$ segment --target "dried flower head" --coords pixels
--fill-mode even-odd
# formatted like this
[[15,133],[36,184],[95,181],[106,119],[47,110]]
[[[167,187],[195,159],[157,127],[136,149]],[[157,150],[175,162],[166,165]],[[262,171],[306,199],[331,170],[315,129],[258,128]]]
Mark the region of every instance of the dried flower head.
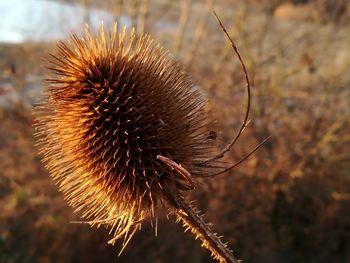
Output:
[[[69,204],[82,213],[83,217],[96,222],[105,221],[113,230],[116,237],[132,235],[145,217],[154,216],[155,207],[160,201],[178,207],[176,196],[182,192],[193,188],[193,181],[196,176],[201,176],[209,172],[201,163],[211,149],[205,105],[205,99],[199,89],[195,87],[187,74],[162,48],[145,35],[137,38],[133,31],[127,35],[125,30],[118,34],[116,25],[111,33],[106,34],[102,28],[96,37],[87,29],[82,39],[73,34],[69,42],[58,44],[58,54],[52,55],[50,69],[54,75],[48,80],[49,86],[37,109],[39,145],[47,167],[51,175],[55,179]],[[181,176],[157,158],[159,154],[180,164],[191,172],[191,178]]]
[[156,207],[161,204],[175,213],[179,221],[202,241],[204,247],[208,248],[214,257],[222,262],[238,262],[230,251],[204,221],[199,212],[185,201],[183,193],[193,189],[197,178],[203,176],[214,176],[233,168],[254,152],[261,144],[240,161],[222,170],[215,162],[225,154],[237,140],[243,131],[248,121],[250,98],[249,80],[245,66],[231,38],[217,17],[221,27],[228,38],[241,63],[247,80],[248,104],[244,121],[238,133],[229,144],[213,156],[213,140],[216,136],[209,128],[208,115],[205,107],[206,101],[201,91],[195,87],[190,78],[159,44],[155,44],[147,35],[136,37],[133,29],[128,34],[125,29],[118,34],[117,24],[110,33],[106,34],[102,26],[96,37],[87,29],[82,37],[73,34],[69,41],[57,44],[58,52],[51,56],[49,68],[52,76],[47,80],[49,84],[44,96],[36,108],[37,120],[36,127],[39,147],[47,168],[63,193],[68,203],[92,225],[106,225],[113,234],[112,244],[120,237],[124,237],[124,247],[146,218],[156,218]]

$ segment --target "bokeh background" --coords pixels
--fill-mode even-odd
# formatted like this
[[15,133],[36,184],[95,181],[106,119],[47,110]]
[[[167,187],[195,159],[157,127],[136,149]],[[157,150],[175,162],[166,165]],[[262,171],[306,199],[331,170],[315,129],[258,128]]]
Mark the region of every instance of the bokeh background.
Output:
[[246,262],[310,262],[350,262],[350,117],[350,5],[349,0],[165,0],[107,0],[103,1],[83,0],[0,0],[0,263],[91,262],[212,262],[208,253],[172,218],[160,217],[158,237],[154,237],[154,230],[147,222],[134,238],[121,256],[117,257],[121,245],[111,246],[106,243],[111,238],[105,229],[92,229],[88,225],[69,223],[80,218],[66,203],[40,162],[33,137],[33,106],[39,98],[45,84],[42,80],[45,75],[44,61],[58,40],[65,40],[71,31],[81,32],[84,22],[96,28],[102,20],[107,27],[116,21],[128,27],[136,26],[138,33],[146,32],[172,52],[207,95],[217,134],[218,145],[223,146],[238,130],[243,120],[246,103],[244,75],[238,61],[212,13],[213,6],[238,47],[247,66],[252,85],[252,103],[251,122],[239,141],[225,157],[225,161],[233,163],[243,157],[267,136],[272,135],[262,148],[233,171],[215,178],[204,180],[188,198],[194,200],[218,233],[223,235],[238,257]]

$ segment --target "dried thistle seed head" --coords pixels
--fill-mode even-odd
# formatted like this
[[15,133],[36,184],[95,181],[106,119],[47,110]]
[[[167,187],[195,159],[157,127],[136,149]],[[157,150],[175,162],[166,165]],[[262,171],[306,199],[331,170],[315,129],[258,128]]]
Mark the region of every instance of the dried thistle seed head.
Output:
[[169,57],[168,53],[152,41],[149,36],[136,37],[132,30],[128,35],[125,29],[118,35],[116,25],[113,32],[106,34],[102,28],[96,37],[87,29],[82,39],[74,34],[68,42],[58,44],[58,53],[52,56],[49,67],[53,76],[48,80],[49,84],[44,97],[37,107],[37,133],[39,145],[45,163],[52,177],[56,180],[68,203],[93,223],[98,224],[107,223],[114,232],[115,237],[132,236],[144,218],[154,215],[155,206],[163,201],[177,207],[176,196],[192,188],[192,179],[178,174],[156,157],[160,155],[179,163],[189,171],[194,178],[209,173],[200,163],[211,152],[212,140],[208,138],[209,132],[203,95],[193,84],[181,67]]

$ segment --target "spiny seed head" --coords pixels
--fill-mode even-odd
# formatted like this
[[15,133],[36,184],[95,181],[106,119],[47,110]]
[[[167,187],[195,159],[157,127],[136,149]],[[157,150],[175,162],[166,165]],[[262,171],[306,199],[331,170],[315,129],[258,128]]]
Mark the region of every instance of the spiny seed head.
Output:
[[57,52],[50,61],[51,78],[44,96],[37,107],[37,133],[39,145],[45,163],[51,175],[55,179],[69,204],[82,213],[83,217],[98,225],[106,222],[116,237],[132,235],[145,217],[153,216],[156,205],[160,203],[166,203],[176,207],[176,196],[192,188],[191,180],[177,173],[160,161],[156,156],[161,155],[180,164],[188,170],[194,178],[208,173],[200,162],[207,156],[211,149],[205,104],[205,99],[181,67],[169,57],[168,53],[152,41],[149,36],[136,37],[133,31],[127,34],[125,29],[119,34],[116,25],[113,31],[107,34],[102,27],[96,37],[88,29],[81,38],[73,34],[69,41],[59,43]]

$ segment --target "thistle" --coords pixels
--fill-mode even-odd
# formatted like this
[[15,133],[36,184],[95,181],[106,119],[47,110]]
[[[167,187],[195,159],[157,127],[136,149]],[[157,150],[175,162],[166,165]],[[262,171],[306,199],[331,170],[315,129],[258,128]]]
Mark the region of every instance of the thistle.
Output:
[[136,37],[133,29],[128,33],[125,28],[119,33],[116,25],[110,33],[106,33],[102,27],[96,37],[87,29],[81,39],[74,33],[68,42],[60,42],[57,46],[58,52],[51,56],[49,68],[52,76],[46,80],[49,85],[36,109],[36,124],[38,143],[45,165],[63,193],[67,202],[91,225],[105,225],[113,234],[112,245],[119,237],[124,239],[123,248],[127,244],[145,219],[157,219],[156,207],[161,206],[171,212],[202,241],[202,245],[210,250],[214,258],[222,262],[238,262],[230,251],[211,230],[197,211],[185,199],[186,193],[195,187],[197,178],[214,175],[215,160],[222,156],[223,152],[208,159],[215,149],[211,135],[209,117],[205,106],[206,100],[179,64],[173,60],[167,52],[147,35]]

